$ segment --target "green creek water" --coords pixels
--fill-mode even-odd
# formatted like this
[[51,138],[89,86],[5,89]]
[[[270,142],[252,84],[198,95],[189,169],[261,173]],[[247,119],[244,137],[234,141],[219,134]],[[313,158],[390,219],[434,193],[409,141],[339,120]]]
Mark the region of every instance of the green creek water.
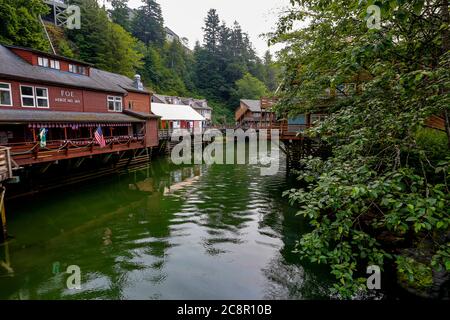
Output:
[[[7,260],[9,265],[0,266],[0,299],[302,299],[325,298],[329,277],[327,272],[301,261],[292,251],[299,236],[307,230],[307,223],[297,216],[281,193],[290,187],[283,165],[276,176],[261,176],[259,167],[248,165],[217,165],[175,166],[167,159],[157,159],[146,168],[19,200],[8,204],[8,232],[16,238],[6,245],[0,246],[0,260]],[[68,265],[78,265],[81,270],[81,290],[68,290],[65,284],[69,275],[65,272]]]

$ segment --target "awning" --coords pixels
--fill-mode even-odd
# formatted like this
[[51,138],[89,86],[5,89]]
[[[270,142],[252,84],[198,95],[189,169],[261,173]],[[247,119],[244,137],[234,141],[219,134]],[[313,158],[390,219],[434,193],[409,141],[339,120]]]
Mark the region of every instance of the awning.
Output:
[[151,102],[151,111],[156,115],[161,117],[161,120],[174,121],[205,121],[205,118],[196,111],[191,107],[186,105],[179,105],[169,104],[155,103]]
[[48,110],[27,110],[1,109],[0,107],[0,123],[24,123],[34,125],[47,123],[58,124],[91,124],[92,126],[96,126],[100,124],[104,125],[108,124],[112,126],[119,124],[124,125],[130,125],[133,123],[141,123],[146,120],[136,118],[126,114],[117,112],[101,113],[75,112],[63,112]]

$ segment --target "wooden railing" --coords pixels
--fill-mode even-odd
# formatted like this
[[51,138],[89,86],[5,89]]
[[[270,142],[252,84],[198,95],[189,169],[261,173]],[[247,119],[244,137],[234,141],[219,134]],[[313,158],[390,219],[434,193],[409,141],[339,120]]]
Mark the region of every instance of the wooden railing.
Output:
[[20,165],[28,164],[38,162],[43,162],[69,158],[73,158],[86,156],[94,154],[109,153],[113,151],[121,151],[131,149],[143,148],[145,141],[144,136],[123,136],[105,137],[106,147],[101,147],[95,139],[87,138],[64,140],[51,140],[47,142],[45,147],[41,147],[40,142],[33,142],[13,143],[6,145],[11,149],[10,154],[12,158]]
[[159,129],[158,132],[160,141],[161,140],[170,139],[170,136],[171,138],[173,132],[177,130],[186,130],[186,131],[191,134],[198,133],[200,132],[202,135],[206,130],[215,128],[216,127],[212,127],[208,128],[201,128],[203,129],[195,128],[189,128],[167,129]]

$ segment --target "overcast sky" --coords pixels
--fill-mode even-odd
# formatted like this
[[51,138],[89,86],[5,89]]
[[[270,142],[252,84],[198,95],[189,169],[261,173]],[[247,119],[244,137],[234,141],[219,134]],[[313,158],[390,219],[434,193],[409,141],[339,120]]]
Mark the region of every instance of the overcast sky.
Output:
[[[190,46],[193,48],[197,40],[202,41],[204,21],[208,10],[212,8],[216,9],[221,19],[226,21],[227,25],[231,26],[236,19],[241,25],[243,30],[248,33],[258,55],[263,56],[264,52],[268,49],[267,41],[258,35],[269,32],[274,30],[280,11],[289,6],[289,0],[156,0],[161,6],[166,26],[170,28],[181,37],[188,37]],[[141,4],[141,0],[129,0],[129,6],[133,8],[138,8]],[[274,47],[270,50],[274,52],[278,49]]]

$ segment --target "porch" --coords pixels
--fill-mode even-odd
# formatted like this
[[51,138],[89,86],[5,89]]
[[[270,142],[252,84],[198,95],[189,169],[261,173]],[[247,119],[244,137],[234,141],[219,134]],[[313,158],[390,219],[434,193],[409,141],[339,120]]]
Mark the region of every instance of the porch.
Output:
[[[102,154],[120,152],[133,149],[146,148],[146,120],[139,119],[120,113],[107,113],[103,114],[89,113],[63,112],[4,110],[0,122],[0,145],[10,148],[11,158],[20,166]],[[105,146],[100,145],[95,133],[100,128],[105,142]]]

